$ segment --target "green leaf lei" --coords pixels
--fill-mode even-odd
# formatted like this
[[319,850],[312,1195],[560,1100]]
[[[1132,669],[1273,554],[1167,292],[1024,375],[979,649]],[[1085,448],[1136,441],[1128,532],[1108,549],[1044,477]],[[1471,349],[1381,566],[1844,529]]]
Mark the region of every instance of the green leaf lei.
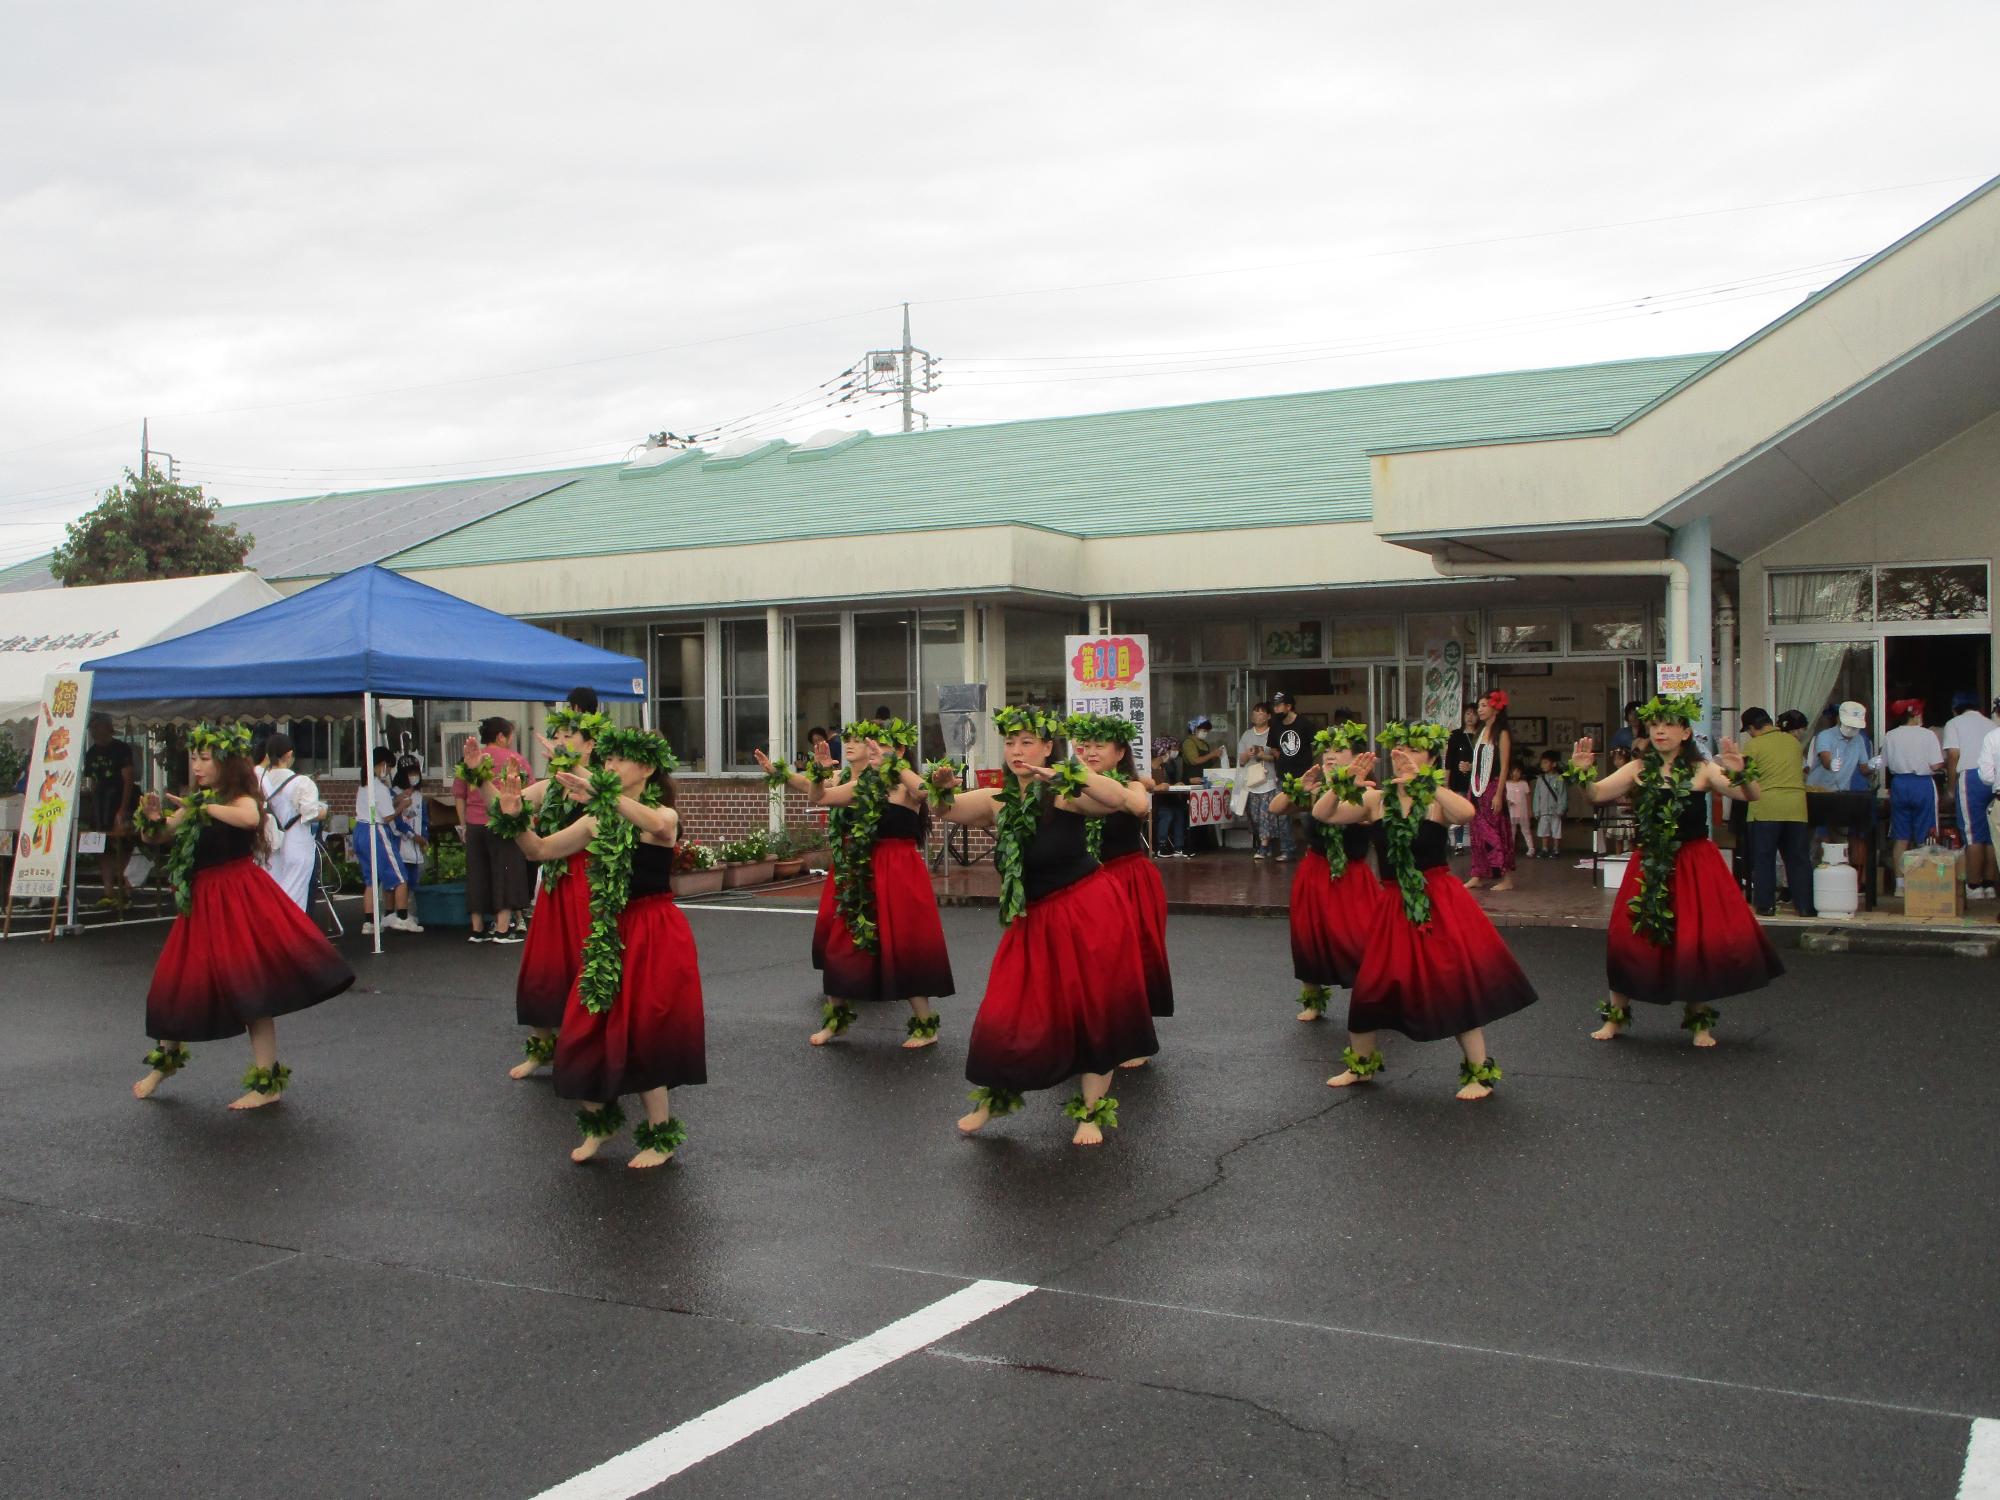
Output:
[[1000,880],[999,921],[1004,928],[1026,911],[1024,870],[1025,852],[1039,828],[1043,798],[1043,784],[1038,782],[1025,785],[1010,775],[999,796],[995,835],[995,861]]
[[1573,761],[1562,765],[1560,772],[1561,777],[1566,783],[1576,786],[1586,786],[1595,782],[1600,778],[1596,765],[1578,766]]
[[[1093,859],[1101,858],[1101,851],[1105,831],[1106,819],[1102,817],[1093,817],[1088,820],[1086,828],[1086,845],[1087,851]],[[1122,785],[1129,784],[1130,777],[1115,768],[1102,774]]]
[[1680,805],[1692,792],[1694,768],[1678,757],[1669,771],[1658,751],[1649,746],[1645,750],[1635,796],[1635,835],[1641,859],[1639,888],[1628,904],[1635,931],[1660,948],[1672,944],[1675,933],[1675,915],[1671,902],[1672,876],[1680,845],[1678,826]]
[[[581,815],[584,809],[570,799],[561,785],[552,779],[546,787],[532,823],[533,830],[540,838],[547,839]],[[545,890],[553,891],[569,871],[567,858],[541,861],[542,884]]]
[[462,759],[453,768],[453,777],[473,788],[483,787],[493,781],[494,775],[491,759],[483,759],[476,765],[469,764]]
[[[922,772],[927,797],[939,813],[947,812],[953,806],[969,768],[968,762],[949,759],[926,763]],[[934,780],[935,774],[941,769],[949,769],[955,778],[950,784],[940,784]]]
[[[1434,766],[1421,769],[1399,788],[1393,784],[1383,789],[1381,813],[1387,832],[1389,862],[1400,889],[1405,915],[1412,924],[1421,927],[1429,924],[1432,916],[1432,906],[1422,872],[1415,866],[1414,845],[1417,833],[1443,781],[1443,773]],[[1404,811],[1399,791],[1410,796],[1410,809]]]
[[1064,762],[1057,768],[1054,780],[1049,783],[1058,798],[1076,798],[1083,794],[1087,786],[1090,772],[1078,762],[1073,759]]
[[616,1000],[622,980],[623,947],[618,921],[629,900],[633,854],[639,831],[620,811],[618,803],[623,788],[617,776],[602,768],[591,774],[592,797],[587,810],[597,821],[597,833],[589,842],[590,928],[584,944],[579,996],[586,1008],[596,1015],[608,1011]]
[[209,819],[208,807],[216,799],[213,792],[197,789],[184,802],[184,814],[174,832],[172,843],[165,861],[167,874],[174,893],[177,910],[184,914],[191,910],[193,873],[197,846],[203,826]]
[[873,873],[874,839],[894,782],[885,765],[868,767],[853,779],[854,795],[843,811],[834,854],[837,908],[858,951],[875,953],[879,940]]

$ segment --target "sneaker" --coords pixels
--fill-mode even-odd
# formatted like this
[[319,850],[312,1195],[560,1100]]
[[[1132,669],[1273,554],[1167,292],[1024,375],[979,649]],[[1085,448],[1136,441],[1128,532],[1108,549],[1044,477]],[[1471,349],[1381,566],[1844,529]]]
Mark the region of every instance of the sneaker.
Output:
[[1281,852],[1274,856],[1275,862],[1282,863],[1289,862],[1292,858],[1292,854]]
[[1893,893],[1895,898],[1900,899],[1904,898],[1906,893],[1905,879],[1899,877],[1896,879]]
[[468,942],[475,944],[481,944],[490,941],[490,934],[482,930],[474,930],[469,933]]
[[1266,859],[1266,854],[1261,849],[1253,851],[1253,861],[1262,861]]
[[372,921],[364,921],[361,928],[361,934],[364,936],[371,936],[375,934],[376,930],[376,924]]
[[413,916],[399,915],[396,921],[399,930],[411,933],[422,933],[425,929]]
[[511,930],[506,932],[497,933],[489,940],[499,945],[510,945],[522,943],[523,939],[519,932]]

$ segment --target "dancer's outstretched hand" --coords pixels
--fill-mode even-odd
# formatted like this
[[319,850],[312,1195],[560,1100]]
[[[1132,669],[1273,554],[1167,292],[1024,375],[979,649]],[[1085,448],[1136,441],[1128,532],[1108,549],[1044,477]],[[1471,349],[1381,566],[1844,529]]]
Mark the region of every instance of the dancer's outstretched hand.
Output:
[[484,749],[477,736],[467,736],[462,748],[462,762],[469,767],[478,764],[484,757]]
[[180,810],[186,807],[187,803],[185,799],[171,792],[165,792],[164,797],[173,810]]
[[815,745],[814,750],[816,762],[822,767],[831,768],[836,764],[832,754],[830,742],[822,741]]
[[1392,783],[1399,785],[1407,783],[1421,768],[1418,763],[1415,752],[1407,746],[1395,746],[1391,753]]
[[589,801],[594,793],[590,779],[575,770],[558,772],[555,779],[566,791],[575,795],[579,800]]
[[1736,741],[1726,738],[1720,741],[1715,761],[1726,771],[1734,773],[1743,771],[1747,764],[1747,759],[1740,749]]
[[1374,751],[1363,751],[1354,758],[1349,768],[1357,783],[1373,786],[1372,776],[1379,763],[1379,758]]
[[768,775],[774,770],[774,763],[766,751],[758,749],[753,751],[753,759],[759,770]]
[[1592,737],[1586,736],[1574,742],[1571,759],[1572,766],[1581,767],[1594,765],[1595,761],[1594,743]]
[[499,810],[511,817],[521,812],[523,804],[523,785],[518,765],[510,763],[503,775],[495,779],[494,784]]

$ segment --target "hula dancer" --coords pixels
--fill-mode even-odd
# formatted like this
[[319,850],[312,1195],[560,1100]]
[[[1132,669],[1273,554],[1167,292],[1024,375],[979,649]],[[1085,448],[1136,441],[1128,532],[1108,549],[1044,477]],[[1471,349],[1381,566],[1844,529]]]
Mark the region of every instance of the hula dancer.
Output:
[[1761,988],[1783,972],[1779,958],[1711,840],[1708,796],[1755,801],[1760,791],[1735,743],[1725,739],[1714,762],[1701,760],[1692,746],[1692,724],[1701,716],[1701,702],[1694,696],[1655,697],[1636,711],[1647,732],[1641,757],[1597,780],[1592,741],[1577,741],[1568,775],[1596,805],[1631,795],[1636,813],[1637,857],[1629,861],[1612,913],[1606,957],[1610,997],[1597,1008],[1603,1023],[1591,1037],[1613,1040],[1631,1024],[1631,1001],[1684,1006],[1682,1025],[1698,1048],[1715,1046],[1716,999]]
[[[1072,762],[1058,769],[1050,764],[1061,721],[1040,708],[1008,707],[995,711],[995,723],[1006,740],[1004,785],[958,793],[939,815],[952,822],[995,829],[1003,934],[971,1034],[966,1071],[975,1108],[957,1123],[968,1134],[1021,1107],[1027,1091],[1051,1088],[1080,1073],[1081,1088],[1064,1109],[1078,1123],[1072,1139],[1076,1145],[1101,1145],[1104,1128],[1117,1126],[1117,1100],[1108,1094],[1113,1072],[1121,1063],[1158,1052],[1142,964],[1131,943],[1118,888],[1087,848],[1087,823],[1124,794],[1120,784]],[[941,767],[932,778],[939,786],[948,773]]]
[[[1081,714],[1068,718],[1062,727],[1076,760],[1089,771],[1118,785],[1121,795],[1108,804],[1087,789],[1085,796],[1106,813],[1086,826],[1088,851],[1099,859],[1105,876],[1117,886],[1144,972],[1150,1013],[1157,1019],[1174,1015],[1174,995],[1165,937],[1167,906],[1164,884],[1145,847],[1143,834],[1152,801],[1142,781],[1131,750],[1138,731],[1130,721],[1105,715]],[[1125,1069],[1143,1067],[1147,1059],[1138,1056],[1121,1064]]]
[[[541,866],[516,986],[516,1022],[531,1029],[523,1045],[525,1057],[508,1071],[511,1078],[526,1079],[554,1060],[559,1027],[578,971],[589,926],[590,900],[586,850],[577,850],[562,860],[550,860]],[[586,799],[555,779],[566,771],[586,771],[594,765],[594,744],[614,727],[607,715],[575,707],[573,701],[548,715],[546,740],[550,775],[521,789],[532,831],[546,839],[582,815]],[[476,739],[466,740],[464,767],[471,768],[484,754]],[[491,808],[497,806],[497,790],[489,781],[480,787]]]
[[[1301,984],[1299,1022],[1323,1021],[1333,988],[1351,988],[1358,972],[1364,944],[1377,912],[1380,884],[1368,862],[1370,835],[1363,825],[1336,827],[1313,820],[1308,825],[1307,848],[1292,880],[1288,912],[1294,972]],[[1276,817],[1298,806],[1311,810],[1325,787],[1339,783],[1368,741],[1368,726],[1353,721],[1318,732],[1313,745],[1319,762],[1299,777],[1286,777],[1269,810]]]
[[1472,820],[1473,803],[1449,790],[1433,760],[1447,740],[1440,725],[1390,723],[1378,738],[1391,752],[1393,780],[1383,789],[1361,787],[1377,764],[1373,753],[1356,756],[1351,773],[1356,785],[1336,784],[1323,792],[1313,812],[1321,822],[1371,825],[1383,885],[1352,991],[1344,1072],[1328,1080],[1329,1087],[1346,1087],[1372,1079],[1384,1066],[1375,1033],[1392,1029],[1417,1042],[1456,1037],[1463,1053],[1458,1099],[1485,1099],[1503,1073],[1486,1048],[1483,1026],[1535,1003],[1537,995],[1491,922],[1448,867],[1448,826]]
[[171,844],[165,860],[180,909],[153,975],[147,998],[146,1029],[156,1044],[144,1059],[150,1070],[131,1090],[142,1101],[191,1059],[187,1043],[249,1035],[253,1064],[242,1080],[246,1092],[228,1107],[245,1111],[277,1102],[292,1073],[277,1057],[274,1018],[311,1007],[351,987],[356,975],[258,861],[265,810],[251,760],[249,727],[202,724],[189,735],[192,790],[186,799],[168,796],[173,809],[163,814],[159,795],[148,793],[141,805],[141,833],[149,842]]
[[1512,765],[1513,743],[1508,711],[1509,697],[1497,688],[1480,699],[1476,711],[1480,730],[1474,744],[1470,788],[1473,810],[1470,831],[1472,859],[1471,878],[1465,882],[1465,889],[1478,889],[1491,877],[1494,891],[1513,890],[1515,851],[1505,796],[1508,768]]
[[669,1088],[706,1082],[702,986],[693,938],[669,888],[678,823],[669,774],[676,763],[664,737],[645,730],[614,729],[600,733],[595,748],[603,767],[587,775],[565,770],[556,779],[585,809],[564,827],[545,838],[529,827],[518,768],[510,767],[498,784],[496,837],[512,837],[530,859],[566,861],[572,853],[585,852],[590,915],[579,970],[562,1019],[554,1061],[555,1093],[587,1102],[577,1115],[585,1139],[571,1153],[572,1161],[585,1162],[626,1123],[619,1097],[638,1093],[646,1116],[633,1132],[639,1149],[627,1165],[646,1169],[663,1165],[686,1138],[686,1128],[669,1113]]
[[797,783],[841,821],[834,849],[835,902],[821,957],[825,995],[820,1028],[808,1040],[819,1047],[841,1036],[857,1018],[850,1002],[903,999],[911,1006],[903,1048],[914,1051],[935,1044],[941,1020],[930,1002],[955,990],[935,895],[921,849],[928,830],[927,783],[908,764],[917,742],[916,728],[898,719],[886,723],[849,724],[843,732],[851,778],[835,784],[827,778],[828,762],[816,759],[813,773],[802,775],[775,766],[763,751],[755,758],[774,786]]

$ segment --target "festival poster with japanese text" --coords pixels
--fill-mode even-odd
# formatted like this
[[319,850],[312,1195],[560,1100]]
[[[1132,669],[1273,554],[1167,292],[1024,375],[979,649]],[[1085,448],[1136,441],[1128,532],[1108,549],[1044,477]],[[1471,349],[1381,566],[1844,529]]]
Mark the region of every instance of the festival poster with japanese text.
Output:
[[48,675],[34,726],[34,739],[11,888],[12,899],[55,899],[61,891],[70,851],[70,838],[81,788],[92,673],[68,672]]
[[1145,634],[1066,635],[1065,647],[1068,712],[1105,714],[1131,721],[1137,729],[1135,758],[1141,766],[1147,765],[1147,748],[1153,739],[1149,679],[1149,639]]

